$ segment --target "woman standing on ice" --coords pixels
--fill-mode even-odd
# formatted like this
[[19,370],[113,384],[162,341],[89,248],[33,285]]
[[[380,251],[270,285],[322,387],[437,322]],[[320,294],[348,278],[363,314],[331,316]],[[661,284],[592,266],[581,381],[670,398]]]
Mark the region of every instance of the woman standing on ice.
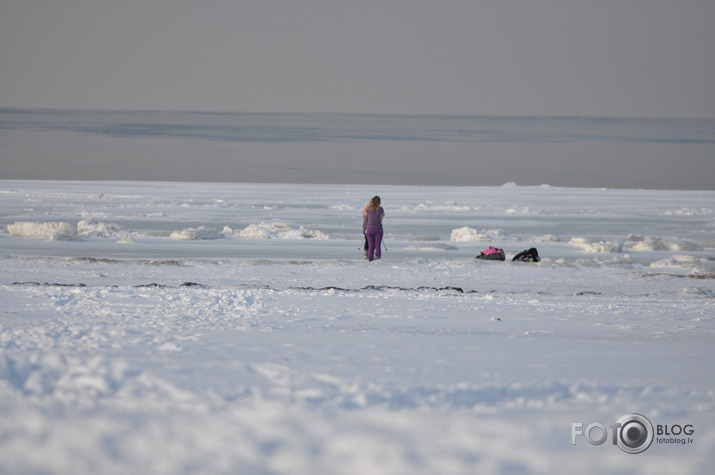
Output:
[[369,261],[381,258],[381,245],[383,233],[382,224],[385,214],[384,210],[380,205],[381,201],[379,196],[374,196],[363,210],[363,231],[366,237],[368,245],[368,253],[367,257]]

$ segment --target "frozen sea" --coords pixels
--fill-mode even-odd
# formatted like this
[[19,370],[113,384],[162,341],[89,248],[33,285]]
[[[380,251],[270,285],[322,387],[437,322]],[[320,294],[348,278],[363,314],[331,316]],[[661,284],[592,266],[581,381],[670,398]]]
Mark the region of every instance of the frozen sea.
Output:
[[[492,186],[443,186],[439,177],[415,170],[416,185],[392,183],[380,173],[371,185],[355,183],[375,157],[338,175],[344,181],[331,185],[330,171],[312,165],[342,150],[411,150],[424,159],[433,146],[446,153],[445,164],[457,159],[449,150],[518,149],[565,150],[632,150],[644,158],[647,150],[681,150],[684,162],[708,168],[709,133],[693,126],[658,132],[641,121],[623,122],[605,139],[602,127],[570,124],[593,138],[543,139],[545,122],[510,123],[519,130],[501,141],[435,131],[453,119],[399,118],[387,139],[347,136],[359,130],[328,120],[312,139],[303,121],[266,139],[266,129],[220,128],[220,115],[208,115],[215,123],[196,133],[196,119],[160,130],[145,127],[151,113],[57,112],[4,112],[0,140],[1,165],[0,194],[0,473],[17,474],[359,474],[590,473],[707,474],[715,460],[715,191],[689,178],[687,189],[574,185],[529,179],[528,173]],[[378,193],[386,210],[383,259],[369,263],[361,257],[361,210]],[[28,179],[28,165],[13,161],[34,156],[38,177],[60,164],[71,168],[60,180]],[[261,170],[264,160],[285,183],[251,183],[239,177]],[[474,259],[488,245],[505,249],[506,262]],[[536,246],[541,263],[511,262],[512,255]],[[639,428],[647,440],[631,439],[617,424]],[[348,116],[371,130],[385,130],[363,116]],[[188,180],[169,158],[207,182]],[[133,125],[117,128],[116,114],[132,116]],[[509,176],[503,162],[490,182]],[[259,117],[274,125],[291,116]],[[211,170],[224,170],[223,180],[212,179]],[[158,180],[161,171],[181,181]],[[100,115],[113,117],[102,131]],[[646,127],[635,141],[632,127]],[[429,129],[442,138],[425,140]],[[76,128],[80,115],[88,130]]]
[[[0,337],[0,473],[347,473],[571,473],[705,473],[715,460],[715,350],[715,192],[591,189],[544,186],[450,187],[54,181],[0,180],[0,255],[2,259]],[[580,434],[572,438],[572,423],[611,425],[632,412],[646,416],[653,425],[694,429],[667,442],[654,441],[644,453],[629,454],[610,442],[593,446]],[[369,264],[361,254],[360,213],[367,200],[379,190],[386,210],[384,259]],[[506,262],[474,259],[489,244],[506,250]],[[543,259],[538,263],[511,262],[514,253],[535,246]]]

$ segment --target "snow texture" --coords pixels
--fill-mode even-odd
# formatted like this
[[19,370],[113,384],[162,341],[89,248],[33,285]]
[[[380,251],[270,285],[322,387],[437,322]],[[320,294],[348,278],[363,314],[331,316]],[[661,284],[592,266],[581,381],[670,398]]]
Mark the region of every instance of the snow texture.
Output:
[[[250,474],[707,473],[715,461],[715,322],[715,192],[588,189],[549,187],[435,187],[16,181],[0,181],[0,257],[3,269],[0,287],[0,473],[97,474],[143,473],[162,474]],[[629,412],[643,414],[657,427],[693,426],[692,435],[658,436],[643,454],[627,454],[610,442],[595,446],[579,434],[572,445],[572,423],[610,425]],[[384,259],[369,263],[362,258],[361,210],[375,193],[386,210]],[[508,261],[481,261],[474,258],[489,245],[505,249]],[[539,248],[540,263],[510,262],[513,255],[531,247]]]

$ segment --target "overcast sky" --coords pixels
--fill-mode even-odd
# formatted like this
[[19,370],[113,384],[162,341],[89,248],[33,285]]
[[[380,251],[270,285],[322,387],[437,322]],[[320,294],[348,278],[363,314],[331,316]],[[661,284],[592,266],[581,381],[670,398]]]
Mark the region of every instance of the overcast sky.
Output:
[[215,0],[5,0],[0,3],[0,107],[99,108],[281,112],[285,111],[497,115],[562,115],[715,117],[715,0],[335,0],[331,1]]

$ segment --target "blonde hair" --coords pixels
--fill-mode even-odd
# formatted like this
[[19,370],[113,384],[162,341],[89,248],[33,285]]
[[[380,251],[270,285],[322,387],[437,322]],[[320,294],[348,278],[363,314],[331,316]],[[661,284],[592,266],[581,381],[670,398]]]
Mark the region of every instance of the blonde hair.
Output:
[[380,206],[381,201],[380,197],[376,195],[370,201],[368,205],[368,208],[372,210],[377,210]]

